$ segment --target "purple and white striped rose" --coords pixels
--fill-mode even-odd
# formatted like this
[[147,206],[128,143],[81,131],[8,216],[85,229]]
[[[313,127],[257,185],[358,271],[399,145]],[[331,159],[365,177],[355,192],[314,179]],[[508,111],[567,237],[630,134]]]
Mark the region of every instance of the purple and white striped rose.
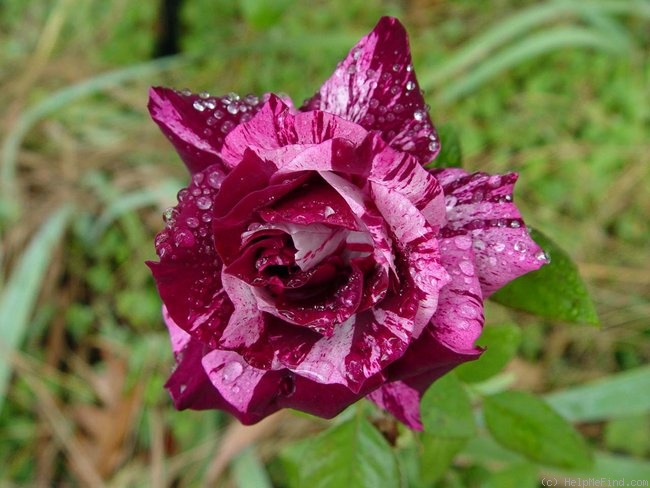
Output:
[[460,169],[427,170],[422,166],[436,157],[440,146],[413,70],[406,32],[396,19],[384,18],[354,48],[316,95],[296,110],[289,99],[272,95],[240,97],[234,94],[220,97],[156,87],[151,90],[149,108],[153,118],[176,148],[192,176],[189,186],[178,193],[178,205],[165,212],[166,228],[155,237],[159,262],[148,263],[156,280],[178,365],[166,384],[178,409],[225,409],[249,425],[286,406],[328,418],[366,396],[412,428],[420,429],[419,399],[431,382],[461,363],[477,358],[481,351],[473,345],[483,326],[483,300],[505,283],[544,264],[544,252],[531,240],[511,197],[516,175],[469,174]]

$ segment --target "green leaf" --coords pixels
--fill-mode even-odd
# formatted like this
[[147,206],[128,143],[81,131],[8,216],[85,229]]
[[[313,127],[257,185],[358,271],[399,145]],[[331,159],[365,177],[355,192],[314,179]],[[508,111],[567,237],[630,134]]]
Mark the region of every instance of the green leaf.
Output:
[[642,415],[644,416],[627,417],[613,420],[606,425],[605,432],[605,444],[610,450],[628,453],[639,458],[650,452],[650,415]]
[[235,483],[238,488],[271,488],[272,484],[262,462],[258,458],[252,449],[248,448],[241,453],[233,462],[232,469]]
[[487,481],[482,488],[538,488],[538,478],[537,467],[528,463],[519,463],[507,467],[499,471],[492,473]]
[[498,303],[513,308],[529,312],[546,318],[571,322],[598,325],[599,321],[596,312],[585,285],[579,275],[577,268],[568,255],[553,242],[539,231],[531,230],[531,236],[542,248],[551,260],[550,264],[543,266],[538,270],[527,274],[518,278],[495,293],[491,298]]
[[495,439],[503,446],[523,454],[532,460],[548,465],[566,468],[589,468],[592,463],[592,455],[583,438],[557,413],[547,404],[531,394],[518,391],[508,391],[484,398],[484,416],[487,428]]
[[644,366],[562,391],[544,396],[546,401],[565,418],[570,421],[593,422],[616,418],[650,413],[650,366]]
[[487,348],[478,360],[466,363],[456,368],[455,372],[462,381],[472,383],[485,381],[500,371],[513,358],[516,353],[521,340],[521,330],[515,325],[508,324],[499,326],[486,326],[483,330],[481,335],[475,343],[480,346]]
[[421,404],[422,419],[425,432],[439,437],[464,439],[473,436],[475,431],[475,422],[469,397],[460,382],[454,374],[448,374],[439,379],[427,390],[422,399]]
[[21,344],[28,331],[29,321],[54,249],[64,234],[72,209],[69,205],[65,205],[50,215],[31,240],[27,248],[21,257],[2,292],[0,299],[0,411],[2,406],[11,371],[11,357],[14,352]]
[[343,423],[313,438],[288,447],[281,455],[290,486],[297,487],[309,486],[311,488],[339,488],[343,486],[374,488],[378,486],[387,487],[399,487],[400,477],[397,466],[397,461],[389,444],[384,438],[367,420],[359,417]]
[[429,486],[442,477],[447,472],[453,461],[457,453],[464,447],[468,440],[468,437],[458,438],[448,438],[424,433],[421,435],[422,449],[420,456],[420,477],[425,486]]
[[441,146],[440,151],[435,160],[424,166],[430,168],[462,167],[462,152],[459,137],[453,125],[447,123],[440,126],[437,130]]

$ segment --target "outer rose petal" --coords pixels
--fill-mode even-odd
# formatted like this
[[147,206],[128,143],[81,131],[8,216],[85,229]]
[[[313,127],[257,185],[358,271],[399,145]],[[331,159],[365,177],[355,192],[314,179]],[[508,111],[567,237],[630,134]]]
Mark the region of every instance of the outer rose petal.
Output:
[[181,92],[161,87],[153,87],[150,91],[150,97],[148,106],[151,116],[175,147],[191,174],[197,173],[214,164],[218,164],[224,169],[222,160],[219,154],[225,135],[236,126],[249,118],[261,108],[260,98],[253,96],[248,96],[241,100],[234,94],[222,97],[214,97]]
[[177,409],[211,409],[215,408],[222,409],[226,407],[226,403],[213,387],[207,375],[203,370],[201,363],[205,346],[181,329],[168,314],[167,309],[163,306],[163,316],[168,328],[175,358],[178,363],[165,385],[168,390]]
[[426,106],[411,64],[411,58],[406,31],[396,18],[383,17],[371,33],[364,37],[350,52],[347,57],[337,68],[332,77],[325,82],[318,93],[304,104],[301,110],[323,110],[360,124],[367,129],[380,131],[383,139],[396,149],[413,154],[422,164],[434,159],[439,150],[437,135],[431,123]]
[[156,250],[160,258],[160,262],[147,262],[154,276],[159,293],[170,315],[179,327],[205,343],[216,343],[220,336],[232,310],[232,305],[222,288],[220,276],[222,264],[214,249],[209,221],[213,218],[210,211],[214,197],[223,177],[217,166],[212,166],[203,172],[195,174],[190,185],[179,192],[179,204],[173,209],[168,209],[165,213],[167,227],[156,236]]
[[389,412],[400,421],[412,429],[418,430],[422,430],[422,423],[420,417],[420,401],[421,397],[420,392],[401,381],[384,384],[378,389],[368,395],[368,398],[385,410]]
[[474,256],[471,248],[472,242],[470,236],[458,236],[439,240],[443,265],[451,277],[451,282],[441,290],[439,298],[438,307],[432,320],[432,326],[437,337],[447,344],[458,350],[472,349],[475,341],[481,333],[484,320],[483,313],[483,301]]
[[540,247],[531,239],[519,212],[512,200],[512,191],[517,178],[515,173],[489,176],[483,173],[468,174],[462,169],[440,169],[432,171],[443,187],[446,202],[448,223],[442,230],[442,235],[449,237],[467,234],[471,236],[482,290],[484,299],[501,287],[519,276],[537,269],[547,262],[546,256]]
[[428,327],[423,331],[422,335],[411,344],[403,356],[385,369],[386,383],[370,395],[370,399],[393,414],[396,418],[415,430],[422,430],[419,409],[420,399],[426,390],[435,380],[448,372],[458,365],[478,358],[482,351],[477,348],[457,349],[447,344],[444,335],[438,338],[433,327]]

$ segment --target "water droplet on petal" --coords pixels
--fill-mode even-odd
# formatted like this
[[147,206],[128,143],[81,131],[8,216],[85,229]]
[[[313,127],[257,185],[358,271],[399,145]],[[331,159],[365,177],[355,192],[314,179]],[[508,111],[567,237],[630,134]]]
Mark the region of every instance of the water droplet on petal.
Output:
[[176,232],[174,238],[174,242],[177,247],[184,247],[186,248],[191,247],[196,243],[193,233],[187,230],[181,229]]
[[526,252],[527,248],[527,247],[525,243],[521,241],[517,241],[514,245],[514,250],[522,253]]
[[470,237],[465,235],[461,235],[454,238],[454,242],[457,248],[461,250],[465,250],[469,249],[472,245],[472,241]]
[[463,273],[464,274],[468,276],[473,276],[474,274],[474,267],[471,262],[467,261],[462,261],[459,263],[459,267]]
[[398,72],[400,70],[400,66],[399,64],[395,64],[392,66],[392,70],[395,72]]
[[210,94],[208,92],[204,91],[203,91],[199,93],[199,97],[203,99],[206,99],[210,97]]
[[228,384],[233,382],[242,375],[243,371],[243,366],[239,362],[233,361],[228,363],[223,367],[222,374],[223,382]]
[[551,261],[550,256],[546,254],[543,250],[540,250],[535,256],[536,259],[540,261],[545,261],[543,262],[550,263]]
[[202,210],[206,210],[210,208],[212,205],[212,200],[208,197],[204,196],[200,196],[202,197],[197,198],[196,203],[197,207]]
[[256,96],[252,94],[248,94],[245,98],[244,101],[249,105],[253,106],[258,104],[259,102],[259,98]]
[[209,186],[215,189],[219,189],[221,185],[222,177],[222,176],[219,172],[215,171],[209,173],[207,178],[207,182]]
[[188,217],[186,220],[187,226],[193,229],[197,228],[199,225],[199,220],[195,217]]
[[406,85],[406,89],[410,91],[414,90],[416,87],[416,85],[414,81],[408,81]]
[[196,110],[200,112],[203,112],[205,109],[205,107],[201,100],[195,100],[193,104],[193,108]]

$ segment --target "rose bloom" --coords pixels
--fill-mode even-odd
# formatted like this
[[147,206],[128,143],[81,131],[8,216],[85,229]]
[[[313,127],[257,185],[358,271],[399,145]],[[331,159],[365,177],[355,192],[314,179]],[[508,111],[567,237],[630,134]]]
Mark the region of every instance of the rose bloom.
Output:
[[477,358],[482,351],[473,344],[483,328],[483,300],[507,282],[546,263],[546,255],[531,239],[511,196],[517,175],[470,174],[460,169],[425,169],[422,165],[436,158],[440,145],[412,67],[406,32],[396,19],[383,17],[373,31],[359,42],[317,93],[296,110],[288,98],[228,95],[220,97],[156,87],[151,89],[149,107],[152,117],[173,144],[192,175],[190,185],[178,193],[178,205],[165,211],[166,228],[157,235],[155,243],[160,262],[148,262],[159,290],[177,364],[166,385],[178,409],[225,409],[245,424],[251,424],[287,406],[329,419],[365,396],[413,429],[422,429],[418,401],[433,381],[459,364]]

